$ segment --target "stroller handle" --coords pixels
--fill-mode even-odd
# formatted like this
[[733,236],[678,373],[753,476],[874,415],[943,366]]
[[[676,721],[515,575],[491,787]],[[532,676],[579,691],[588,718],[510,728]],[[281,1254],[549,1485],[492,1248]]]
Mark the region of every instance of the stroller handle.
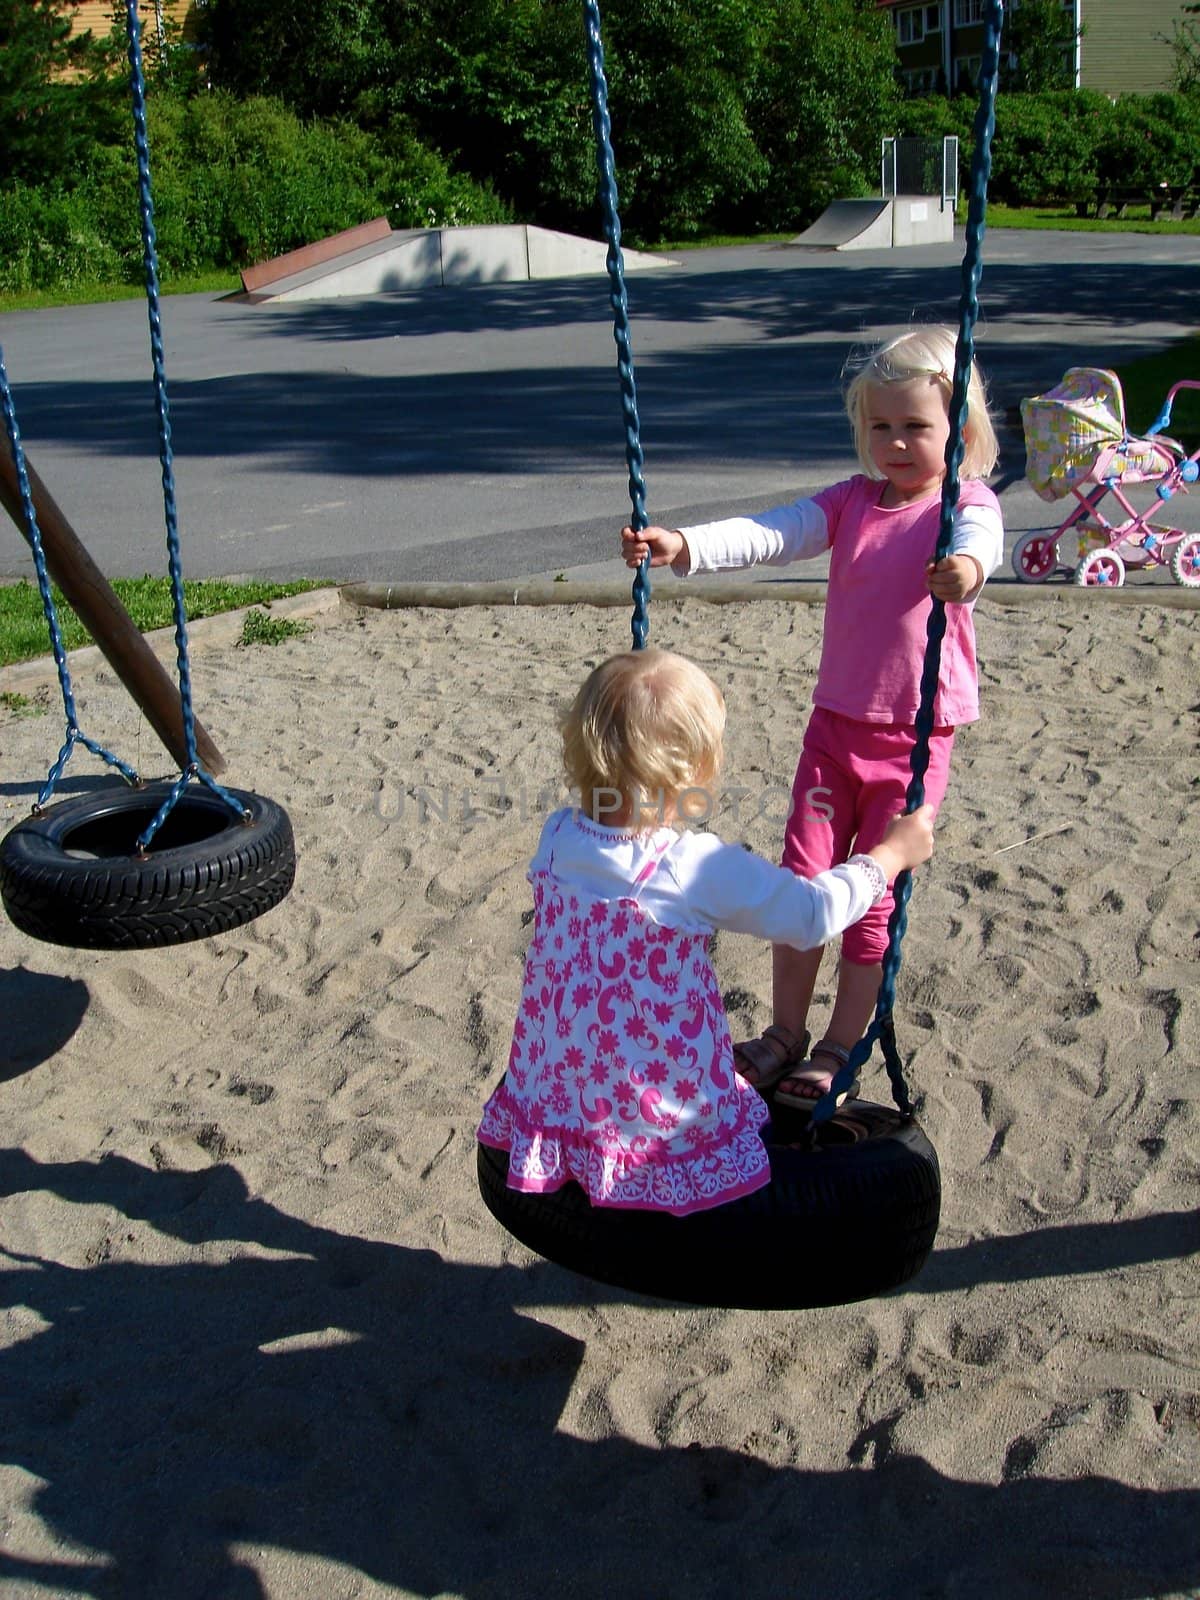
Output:
[[1147,436],[1152,436],[1169,427],[1174,400],[1178,392],[1185,389],[1200,390],[1200,381],[1188,380],[1180,380],[1171,387],[1165,400],[1161,411],[1155,422],[1147,431]]

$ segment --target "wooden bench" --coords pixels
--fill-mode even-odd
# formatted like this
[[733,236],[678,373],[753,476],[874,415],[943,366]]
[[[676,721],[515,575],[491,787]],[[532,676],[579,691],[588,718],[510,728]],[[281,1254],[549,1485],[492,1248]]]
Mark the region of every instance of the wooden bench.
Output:
[[1189,183],[1177,185],[1164,184],[1138,187],[1122,187],[1114,185],[1101,185],[1093,198],[1075,200],[1077,216],[1104,219],[1114,215],[1118,219],[1126,217],[1130,205],[1149,207],[1151,220],[1180,220],[1200,214],[1200,184]]
[[1200,208],[1200,186],[1193,182],[1180,185],[1158,185],[1157,200],[1151,206],[1151,220],[1178,220],[1196,215]]

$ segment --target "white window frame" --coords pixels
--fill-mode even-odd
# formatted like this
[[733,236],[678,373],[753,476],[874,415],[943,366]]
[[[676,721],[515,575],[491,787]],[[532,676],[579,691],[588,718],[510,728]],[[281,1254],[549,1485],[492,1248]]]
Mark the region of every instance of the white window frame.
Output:
[[927,8],[923,3],[897,10],[895,17],[897,43],[902,46],[906,46],[921,43],[925,36],[925,15]]
[[980,25],[984,22],[986,14],[986,0],[954,0],[954,25],[959,28]]
[[934,92],[937,87],[939,69],[935,67],[922,67],[924,68],[902,69],[902,75],[906,91],[911,95],[920,95]]

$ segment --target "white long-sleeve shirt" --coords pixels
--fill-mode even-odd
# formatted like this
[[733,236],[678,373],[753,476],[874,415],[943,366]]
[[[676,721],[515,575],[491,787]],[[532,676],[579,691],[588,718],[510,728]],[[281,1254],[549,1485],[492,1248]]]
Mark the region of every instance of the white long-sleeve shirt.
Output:
[[661,827],[645,834],[607,827],[568,807],[548,817],[529,873],[546,870],[592,899],[633,898],[657,924],[688,931],[709,932],[719,927],[805,950],[823,946],[859,919],[886,891],[884,871],[870,858],[861,856],[807,880],[713,835]]
[[[818,498],[806,498],[750,516],[740,516],[682,528],[691,562],[680,559],[671,568],[679,577],[760,565],[780,566],[818,557],[830,549],[831,535],[825,511]],[[978,562],[986,579],[1002,564],[1004,537],[1002,519],[993,504],[959,504],[954,514],[950,554],[968,554]]]

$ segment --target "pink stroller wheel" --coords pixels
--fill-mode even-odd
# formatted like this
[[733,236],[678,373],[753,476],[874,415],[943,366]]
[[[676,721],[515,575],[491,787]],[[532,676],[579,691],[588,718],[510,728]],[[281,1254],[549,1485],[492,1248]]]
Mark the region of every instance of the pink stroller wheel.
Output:
[[1031,583],[1043,582],[1055,572],[1058,565],[1059,552],[1056,534],[1048,536],[1037,532],[1024,534],[1014,546],[1011,558],[1013,569],[1019,579]]
[[1195,588],[1200,587],[1200,534],[1186,534],[1175,544],[1171,557],[1170,568],[1173,579],[1181,586]]
[[1122,559],[1114,549],[1102,548],[1093,551],[1083,558],[1075,568],[1073,580],[1075,585],[1083,587],[1097,586],[1113,588],[1121,586],[1125,578],[1125,568]]

